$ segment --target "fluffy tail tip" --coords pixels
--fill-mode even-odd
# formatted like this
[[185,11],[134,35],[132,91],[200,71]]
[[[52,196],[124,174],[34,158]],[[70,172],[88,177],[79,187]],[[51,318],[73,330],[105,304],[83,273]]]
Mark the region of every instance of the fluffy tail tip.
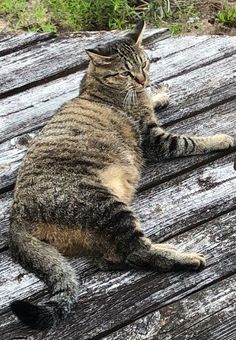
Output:
[[54,323],[54,320],[53,313],[48,307],[43,305],[39,306],[40,305],[35,305],[29,302],[21,300],[18,300],[11,303],[11,309],[12,311],[19,319],[21,321],[26,325],[34,329],[48,329],[52,327]]

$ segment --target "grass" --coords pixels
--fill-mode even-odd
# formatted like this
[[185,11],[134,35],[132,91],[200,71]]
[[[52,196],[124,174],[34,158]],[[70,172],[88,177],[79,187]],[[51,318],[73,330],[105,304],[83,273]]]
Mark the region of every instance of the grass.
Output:
[[[21,29],[26,30],[44,32],[51,31],[55,32],[62,31],[95,30],[104,30],[129,28],[139,18],[143,18],[151,25],[157,27],[169,27],[172,34],[179,34],[191,30],[199,20],[200,14],[193,1],[187,0],[86,0],[0,0],[0,16],[3,16],[10,24],[11,30],[17,30]],[[236,9],[225,8],[218,13],[218,20],[224,24],[234,26],[236,19]]]
[[131,5],[132,5],[132,1],[122,0],[98,0],[94,1],[88,0],[34,0],[30,1],[26,0],[1,0],[0,5],[0,15],[3,15],[10,22],[12,27],[16,30],[20,28],[36,31],[44,31],[77,30],[89,30],[122,29],[128,26],[130,21],[134,20],[136,13]]
[[197,8],[192,1],[184,0],[186,1],[155,0],[151,0],[143,13],[145,19],[153,25],[158,27],[162,26],[169,27],[172,34],[178,34],[186,32],[190,30],[195,24],[199,20],[200,14]]
[[217,18],[221,24],[222,24],[225,26],[232,27],[236,27],[236,8],[228,6],[225,6],[222,10],[218,12],[217,17]]

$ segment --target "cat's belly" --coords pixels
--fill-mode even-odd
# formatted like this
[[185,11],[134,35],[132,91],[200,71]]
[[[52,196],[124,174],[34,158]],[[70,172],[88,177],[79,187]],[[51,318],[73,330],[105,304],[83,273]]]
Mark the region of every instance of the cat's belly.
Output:
[[81,228],[79,225],[75,228],[70,227],[64,228],[58,225],[39,223],[40,224],[33,225],[31,231],[30,230],[31,235],[44,242],[48,243],[54,247],[62,254],[69,257],[76,256],[89,256],[96,257],[102,254],[111,260],[111,261],[118,262],[119,258],[116,253],[116,247],[111,245],[111,243],[107,241],[103,235],[99,235],[91,231],[92,228]]
[[123,202],[127,204],[130,204],[134,195],[136,187],[140,177],[140,173],[136,166],[117,164],[112,164],[107,167],[100,172],[99,176],[102,183],[106,187],[116,196]]
[[45,242],[50,244],[56,248],[60,253],[66,256],[84,256],[89,255],[92,251],[92,237],[87,230],[82,230],[79,228],[74,229],[70,228],[64,229],[57,225],[39,224],[38,225],[34,225],[31,231],[31,234],[38,239]]

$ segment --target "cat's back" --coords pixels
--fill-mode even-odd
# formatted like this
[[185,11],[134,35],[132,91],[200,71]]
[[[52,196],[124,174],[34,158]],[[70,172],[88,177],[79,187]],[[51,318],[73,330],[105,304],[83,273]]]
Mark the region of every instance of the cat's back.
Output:
[[139,172],[141,165],[141,157],[139,147],[139,137],[134,125],[122,111],[117,108],[98,102],[77,98],[64,105],[44,128],[41,133],[35,140],[29,149],[18,175],[16,190],[16,194],[24,189],[30,194],[49,189],[54,188],[66,190],[66,187],[85,179],[95,180],[108,169],[109,177],[122,173],[124,168],[126,172],[135,173]]
[[134,155],[139,153],[138,143],[139,139],[138,133],[132,121],[119,109],[99,102],[91,101],[86,99],[76,98],[63,106],[51,120],[43,130],[39,137],[35,140],[26,157],[35,163],[39,160],[45,162],[51,158],[51,165],[53,164],[53,160],[57,160],[57,167],[65,161],[71,161],[75,164],[84,160],[85,164],[96,160],[95,166],[101,166],[108,162],[113,162],[118,159],[125,161],[125,151]]

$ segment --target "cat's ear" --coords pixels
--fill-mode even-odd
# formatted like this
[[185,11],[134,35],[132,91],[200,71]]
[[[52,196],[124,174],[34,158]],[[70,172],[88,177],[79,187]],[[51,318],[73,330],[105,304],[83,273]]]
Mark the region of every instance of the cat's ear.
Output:
[[101,54],[101,51],[94,49],[87,49],[86,52],[88,55],[90,59],[95,66],[102,65],[108,65],[112,63],[113,57],[111,56],[105,56]]
[[143,35],[145,30],[145,26],[146,26],[144,21],[139,21],[133,31],[132,31],[126,36],[129,38],[134,42],[136,46],[140,47],[142,45]]

